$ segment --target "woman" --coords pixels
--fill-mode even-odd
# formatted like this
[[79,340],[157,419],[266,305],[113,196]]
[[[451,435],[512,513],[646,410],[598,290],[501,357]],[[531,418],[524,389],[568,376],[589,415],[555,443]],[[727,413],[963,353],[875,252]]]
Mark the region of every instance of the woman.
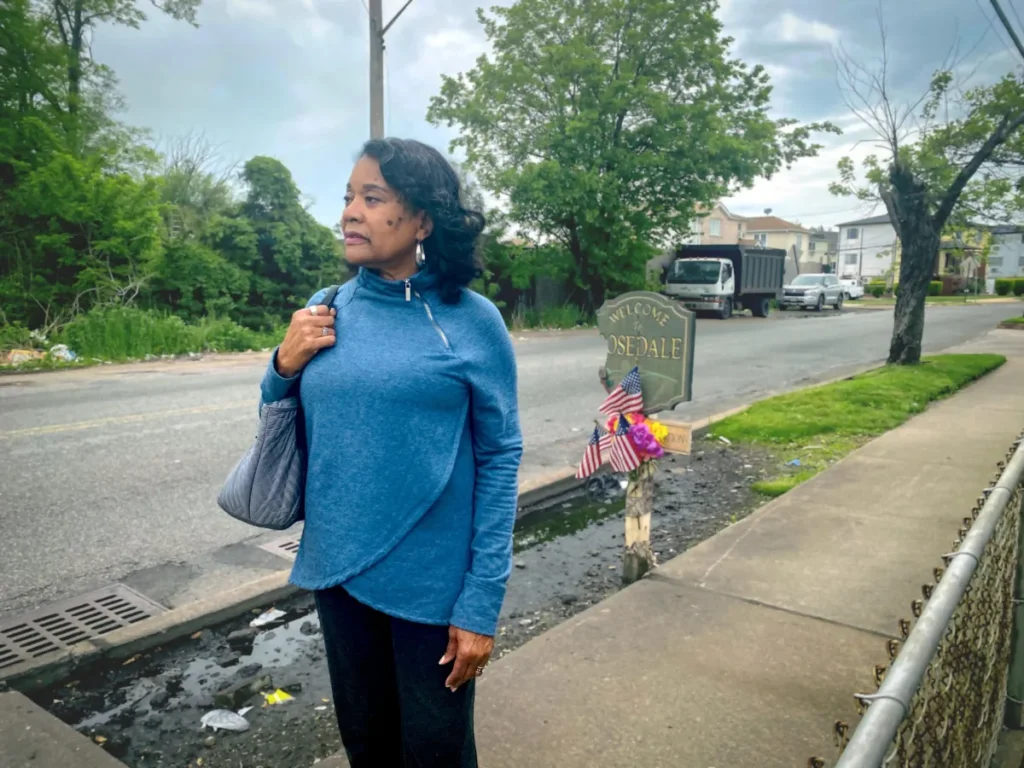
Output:
[[261,386],[264,403],[300,392],[309,450],[303,540],[290,579],[314,593],[321,620],[340,732],[351,766],[477,766],[473,722],[474,682],[487,665],[511,563],[512,532],[517,505],[517,474],[522,448],[518,416],[515,360],[509,336],[495,305],[465,287],[481,272],[474,247],[485,223],[481,214],[462,206],[458,176],[439,152],[415,141],[386,139],[367,142],[348,182],[342,224],[348,262],[359,267],[358,276],[343,286],[330,307],[322,305],[323,291],[293,316],[286,338],[274,354]]

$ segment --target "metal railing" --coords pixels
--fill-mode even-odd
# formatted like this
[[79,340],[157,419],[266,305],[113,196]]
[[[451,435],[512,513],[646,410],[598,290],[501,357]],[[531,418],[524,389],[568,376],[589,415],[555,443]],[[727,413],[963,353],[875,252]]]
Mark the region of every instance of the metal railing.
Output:
[[[911,631],[909,620],[899,622],[903,643],[895,639],[888,642],[891,667],[876,666],[877,692],[855,695],[862,717],[851,737],[845,723],[837,721],[834,734],[841,753],[834,768],[945,768],[986,766],[994,752],[1007,700],[1007,677],[1014,638],[1014,613],[1022,595],[1015,594],[1020,546],[1022,483],[1024,479],[1024,444],[1019,438],[1007,455],[1008,462],[992,487],[986,488],[945,559],[946,569],[935,568],[936,583],[923,586],[923,600],[914,600],[911,611],[918,617]],[[812,757],[810,766],[824,766],[824,761]]]

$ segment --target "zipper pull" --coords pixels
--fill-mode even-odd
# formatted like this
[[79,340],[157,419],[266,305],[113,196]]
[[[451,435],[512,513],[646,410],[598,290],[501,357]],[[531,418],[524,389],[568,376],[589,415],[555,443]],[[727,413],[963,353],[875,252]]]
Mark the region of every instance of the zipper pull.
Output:
[[411,283],[409,279],[405,279],[405,301],[407,302],[411,301],[411,294],[412,292],[411,287]]

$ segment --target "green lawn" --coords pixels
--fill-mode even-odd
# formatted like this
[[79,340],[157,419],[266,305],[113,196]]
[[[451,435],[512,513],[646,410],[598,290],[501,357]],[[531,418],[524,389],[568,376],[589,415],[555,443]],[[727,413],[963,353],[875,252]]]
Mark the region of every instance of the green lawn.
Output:
[[783,473],[779,478],[755,483],[754,490],[770,496],[780,495],[813,476],[873,437],[895,428],[926,408],[929,403],[947,396],[1006,362],[1001,355],[942,355],[924,358],[919,366],[885,366],[842,381],[767,399],[714,425],[713,437],[727,437],[731,442],[770,446],[780,451],[784,462]]
[[[981,295],[937,296],[926,296],[926,304],[973,304],[996,300],[1001,302],[1007,299],[1020,298],[1011,296],[1002,297],[985,294]],[[894,297],[886,297],[876,298],[866,295],[863,299],[851,300],[851,303],[868,306],[894,306],[896,301]]]
[[1005,324],[1010,324],[1015,325],[1019,324],[1024,325],[1024,315],[1019,317],[1015,317],[1007,319],[1001,322]]

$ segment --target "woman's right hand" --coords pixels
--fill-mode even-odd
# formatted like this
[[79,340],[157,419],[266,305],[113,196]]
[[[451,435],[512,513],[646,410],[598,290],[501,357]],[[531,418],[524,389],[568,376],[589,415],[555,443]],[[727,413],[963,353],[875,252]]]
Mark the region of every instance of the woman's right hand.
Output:
[[300,309],[294,313],[284,339],[277,351],[275,368],[283,378],[292,378],[298,374],[320,349],[335,345],[335,333],[334,326],[336,310],[323,305]]

